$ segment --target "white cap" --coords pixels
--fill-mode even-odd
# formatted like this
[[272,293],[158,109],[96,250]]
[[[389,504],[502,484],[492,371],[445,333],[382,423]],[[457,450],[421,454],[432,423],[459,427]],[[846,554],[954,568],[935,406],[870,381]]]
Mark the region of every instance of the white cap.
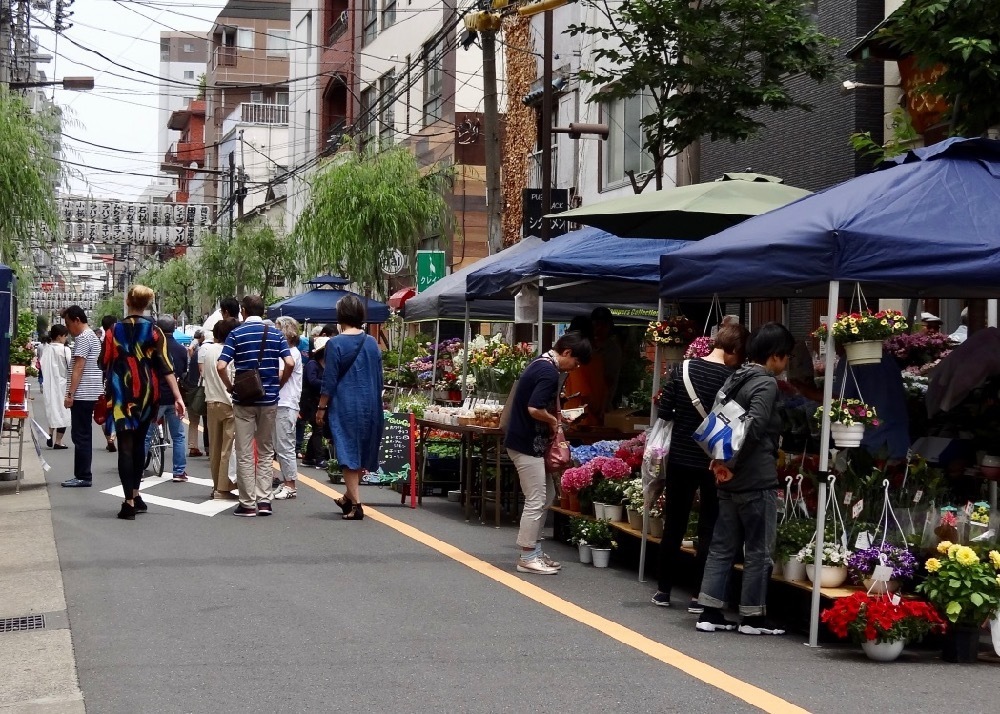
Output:
[[921,312],[921,322],[941,322],[941,319],[937,316],[931,313],[927,312]]
[[311,333],[311,336],[315,337],[319,336],[322,331],[322,326],[320,325],[315,325],[312,329],[310,335]]
[[324,348],[327,343],[329,339],[327,336],[320,336],[315,338],[313,346],[313,352],[319,351]]

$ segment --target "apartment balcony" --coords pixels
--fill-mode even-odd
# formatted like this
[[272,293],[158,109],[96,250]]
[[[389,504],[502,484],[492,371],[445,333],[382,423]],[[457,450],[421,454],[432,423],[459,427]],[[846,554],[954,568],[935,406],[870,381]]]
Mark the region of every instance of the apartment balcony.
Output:
[[191,163],[197,163],[199,167],[205,165],[205,147],[204,142],[178,142],[167,150],[161,168],[166,171],[181,172],[187,170]]
[[349,25],[349,12],[345,9],[337,17],[333,24],[328,28],[327,37],[327,46],[330,47],[334,45],[338,39],[346,33]]
[[238,49],[234,46],[219,46],[214,49],[212,61],[212,66],[213,70],[223,67],[236,67],[238,59]]
[[280,126],[287,126],[289,117],[288,105],[253,103],[245,102],[237,106],[224,120],[222,124],[222,136],[226,135],[238,125],[243,124],[250,124]]
[[[528,182],[527,186],[530,188],[541,188],[542,184],[542,156],[543,152],[540,150],[529,155],[528,174]],[[551,147],[551,164],[552,186],[557,186],[557,179],[558,154],[556,144]]]

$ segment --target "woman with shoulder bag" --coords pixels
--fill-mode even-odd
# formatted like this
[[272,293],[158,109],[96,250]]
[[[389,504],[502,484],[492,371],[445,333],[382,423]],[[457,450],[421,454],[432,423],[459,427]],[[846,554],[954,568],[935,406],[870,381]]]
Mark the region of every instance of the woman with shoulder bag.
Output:
[[504,440],[504,445],[517,470],[525,500],[517,540],[521,552],[516,567],[518,572],[537,574],[554,574],[562,567],[541,551],[539,540],[553,492],[549,489],[544,456],[562,423],[556,409],[560,373],[571,371],[590,361],[591,345],[588,339],[575,332],[568,332],[560,338],[547,353],[531,362],[521,375],[503,411],[510,413]]

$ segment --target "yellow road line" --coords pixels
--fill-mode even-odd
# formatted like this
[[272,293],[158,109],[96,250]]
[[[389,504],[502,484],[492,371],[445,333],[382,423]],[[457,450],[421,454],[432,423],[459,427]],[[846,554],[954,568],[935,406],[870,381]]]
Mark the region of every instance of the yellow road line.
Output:
[[[685,673],[711,686],[715,687],[764,711],[774,714],[809,714],[806,710],[760,688],[738,679],[714,667],[647,637],[618,623],[598,615],[478,558],[373,508],[366,506],[364,515],[513,590],[536,602]],[[316,491],[331,498],[340,497],[340,493],[326,485],[299,473],[298,479]]]

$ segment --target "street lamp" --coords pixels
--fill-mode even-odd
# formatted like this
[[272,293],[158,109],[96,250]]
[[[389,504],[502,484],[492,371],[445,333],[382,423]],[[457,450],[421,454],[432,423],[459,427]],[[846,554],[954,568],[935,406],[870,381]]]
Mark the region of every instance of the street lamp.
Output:
[[901,85],[887,85],[870,83],[856,82],[849,80],[847,80],[842,83],[842,92],[847,93],[855,90],[856,89],[866,89],[870,88],[875,89],[901,88]]
[[93,90],[95,85],[94,77],[77,76],[79,77],[66,77],[60,80],[25,82],[10,82],[9,87],[16,90],[56,86],[61,86],[63,90],[78,91],[86,91]]

